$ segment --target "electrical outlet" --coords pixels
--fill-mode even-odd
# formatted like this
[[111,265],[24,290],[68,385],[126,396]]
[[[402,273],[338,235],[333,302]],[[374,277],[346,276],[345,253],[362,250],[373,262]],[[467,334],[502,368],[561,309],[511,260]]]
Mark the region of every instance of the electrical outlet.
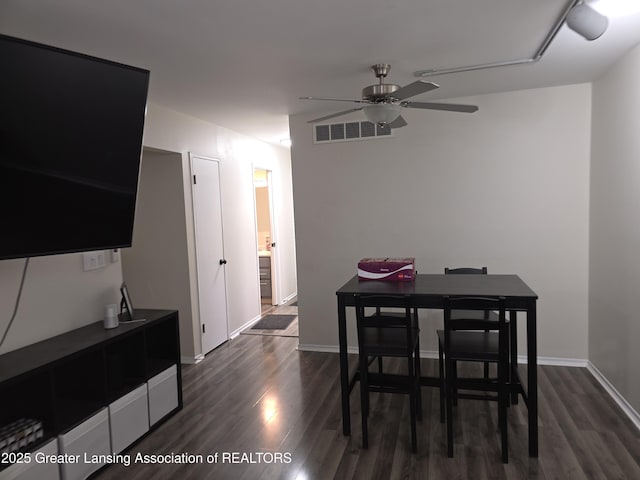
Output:
[[110,250],[111,257],[111,261],[112,263],[116,263],[120,261],[120,250],[116,248],[117,249],[114,249]]

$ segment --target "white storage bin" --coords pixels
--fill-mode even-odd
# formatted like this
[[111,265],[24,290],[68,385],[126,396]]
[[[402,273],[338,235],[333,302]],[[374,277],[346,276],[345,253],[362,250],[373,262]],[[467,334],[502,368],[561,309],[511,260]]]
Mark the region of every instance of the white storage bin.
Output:
[[120,398],[109,405],[109,422],[110,426],[112,451],[115,453],[120,453],[149,430],[149,419],[147,389],[146,383]]
[[107,455],[111,453],[108,409],[104,408],[97,413],[79,425],[58,437],[59,453],[78,456],[78,463],[60,463],[60,472],[63,480],[78,480],[85,479],[92,473],[102,467],[104,463],[84,462],[85,457],[90,458],[94,455]]
[[59,467],[55,462],[44,462],[38,463],[36,459],[42,459],[42,455],[58,455],[58,447],[57,440],[53,439],[38,449],[30,453],[30,463],[15,464],[0,472],[0,480],[60,480]]
[[173,366],[153,377],[148,381],[149,423],[152,426],[158,421],[178,406],[177,365]]

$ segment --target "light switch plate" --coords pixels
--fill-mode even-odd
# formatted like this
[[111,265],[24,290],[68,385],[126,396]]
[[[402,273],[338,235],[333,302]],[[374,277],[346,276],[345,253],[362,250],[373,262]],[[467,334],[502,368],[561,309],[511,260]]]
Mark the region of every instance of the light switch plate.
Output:
[[97,251],[93,252],[87,252],[83,253],[83,271],[89,271],[98,269],[103,268],[106,264],[105,254],[104,251]]

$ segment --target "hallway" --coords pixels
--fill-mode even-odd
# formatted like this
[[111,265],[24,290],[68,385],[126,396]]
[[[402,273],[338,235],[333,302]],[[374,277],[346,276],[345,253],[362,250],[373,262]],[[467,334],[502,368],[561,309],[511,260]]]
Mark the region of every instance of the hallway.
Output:
[[259,329],[250,327],[241,332],[241,335],[264,335],[271,336],[294,337],[298,337],[298,318],[297,320],[298,310],[297,302],[295,299],[291,302],[287,304],[274,306],[269,303],[264,302],[263,298],[262,309],[262,319],[269,315],[294,315],[297,317],[284,329]]

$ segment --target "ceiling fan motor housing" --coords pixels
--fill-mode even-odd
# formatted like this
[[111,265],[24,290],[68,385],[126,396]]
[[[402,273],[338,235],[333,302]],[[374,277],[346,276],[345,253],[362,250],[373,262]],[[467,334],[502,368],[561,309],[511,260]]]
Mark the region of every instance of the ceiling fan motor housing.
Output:
[[387,76],[389,72],[391,67],[390,64],[376,64],[371,66],[371,68],[377,78],[385,77]]
[[393,84],[384,84],[383,80],[388,74],[391,68],[390,64],[376,64],[371,66],[371,68],[376,76],[379,80],[379,84],[365,87],[362,91],[362,99],[378,103],[392,103],[393,99],[391,96],[392,93],[400,89],[400,86]]
[[363,100],[368,100],[376,102],[381,102],[387,100],[391,100],[392,94],[396,91],[400,89],[400,86],[393,84],[384,84],[380,83],[382,84],[377,84],[368,86],[362,89],[362,96]]

